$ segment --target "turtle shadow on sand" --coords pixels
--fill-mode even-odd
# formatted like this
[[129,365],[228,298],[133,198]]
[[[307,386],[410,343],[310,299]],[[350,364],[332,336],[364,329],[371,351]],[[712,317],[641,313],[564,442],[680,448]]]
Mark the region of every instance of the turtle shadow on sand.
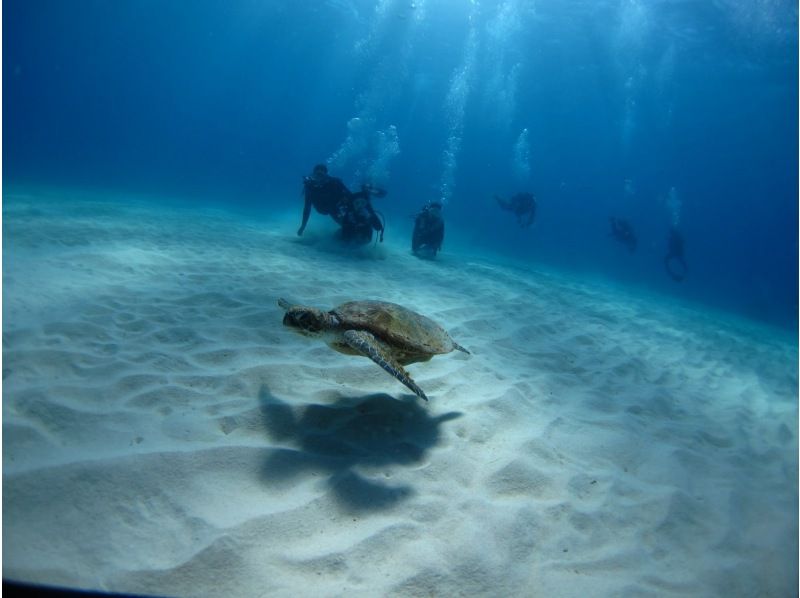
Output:
[[259,393],[261,414],[267,433],[282,447],[271,450],[263,465],[262,476],[270,484],[279,485],[289,482],[298,483],[315,478],[325,480],[338,504],[349,513],[389,508],[414,494],[411,486],[391,484],[387,472],[399,465],[421,464],[429,449],[436,445],[440,437],[440,424],[461,416],[460,412],[451,412],[434,417],[414,399],[398,400],[385,394],[373,394],[360,397],[343,397],[331,405],[313,404],[294,407],[273,396],[263,385]]

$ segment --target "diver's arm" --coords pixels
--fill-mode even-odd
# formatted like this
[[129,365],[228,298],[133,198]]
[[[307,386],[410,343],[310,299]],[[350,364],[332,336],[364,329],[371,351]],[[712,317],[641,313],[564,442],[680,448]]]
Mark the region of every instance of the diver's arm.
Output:
[[366,207],[370,215],[371,224],[374,229],[378,231],[383,231],[383,224],[369,201],[366,202]]
[[311,202],[306,196],[303,212],[301,225],[297,232],[298,237],[302,235],[309,219],[310,214],[311,210]]
[[333,196],[343,199],[351,200],[360,197],[365,197],[366,195],[359,192],[351,192],[340,178],[331,177],[330,182],[329,193]]
[[368,183],[361,185],[361,193],[363,193],[365,197],[374,197],[381,198],[386,196],[388,192],[386,190]]
[[363,198],[369,200],[370,196],[369,190],[364,186],[362,186],[361,190],[354,192],[350,191],[345,188],[346,193],[348,194],[350,198],[355,199]]

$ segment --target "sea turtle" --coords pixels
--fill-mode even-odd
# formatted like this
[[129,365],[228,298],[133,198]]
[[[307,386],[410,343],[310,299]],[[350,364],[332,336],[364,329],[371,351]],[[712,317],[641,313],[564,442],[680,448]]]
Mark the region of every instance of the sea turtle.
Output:
[[424,400],[428,400],[425,394],[412,379],[402,366],[431,359],[434,355],[448,353],[455,349],[468,353],[466,349],[454,341],[444,329],[429,318],[394,303],[373,300],[353,301],[344,303],[327,312],[311,307],[289,304],[285,299],[279,299],[278,303],[286,312],[283,319],[283,324],[305,335],[322,336],[332,349],[350,355],[362,355],[368,357]]

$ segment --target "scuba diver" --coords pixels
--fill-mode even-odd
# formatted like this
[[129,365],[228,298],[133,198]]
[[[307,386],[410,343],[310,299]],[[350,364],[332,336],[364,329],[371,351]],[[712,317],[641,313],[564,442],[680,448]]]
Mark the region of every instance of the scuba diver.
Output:
[[[665,267],[668,274],[674,281],[680,282],[685,278],[687,271],[687,266],[684,257],[684,242],[683,237],[674,225],[670,230],[668,242],[668,250],[664,260]],[[675,268],[676,265],[680,267]]]
[[341,226],[341,236],[343,241],[354,244],[368,244],[372,239],[373,230],[379,233],[378,241],[382,243],[385,229],[384,223],[378,212],[374,210],[370,200],[371,196],[382,197],[386,196],[386,191],[364,183],[360,192],[353,193],[344,201],[339,204],[338,221]]
[[611,231],[610,235],[623,244],[626,245],[631,253],[635,252],[637,245],[637,239],[632,227],[627,220],[613,217],[610,217]]
[[412,237],[412,251],[415,255],[434,258],[441,247],[444,235],[444,223],[441,212],[442,208],[442,204],[434,201],[425,206],[415,217],[414,227]]
[[331,216],[339,225],[339,205],[352,194],[339,178],[329,176],[327,167],[323,164],[316,164],[313,169],[312,174],[303,178],[304,206],[301,225],[297,232],[297,236],[302,236],[309,218],[312,206],[321,214]]
[[526,192],[520,192],[511,197],[511,199],[507,201],[495,195],[495,199],[502,209],[510,211],[516,215],[518,224],[522,228],[527,228],[532,224],[535,218],[537,204],[533,194]]
[[342,239],[349,242],[365,243],[371,241],[373,229],[380,231],[380,240],[383,240],[384,225],[370,204],[370,196],[382,197],[386,195],[385,191],[364,184],[360,192],[352,193],[339,178],[330,176],[327,167],[323,164],[316,164],[313,169],[312,174],[303,178],[304,206],[301,225],[297,232],[298,237],[303,235],[313,206],[318,213],[329,216],[342,227]]

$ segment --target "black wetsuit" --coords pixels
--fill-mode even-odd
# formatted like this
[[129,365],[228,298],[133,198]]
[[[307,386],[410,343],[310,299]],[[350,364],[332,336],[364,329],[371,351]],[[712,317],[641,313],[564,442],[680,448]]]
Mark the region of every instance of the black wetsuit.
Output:
[[364,185],[361,191],[353,193],[345,186],[341,179],[324,174],[317,174],[304,179],[304,196],[305,200],[301,225],[297,235],[302,235],[309,219],[312,205],[321,214],[330,216],[341,227],[342,239],[348,242],[365,243],[371,240],[373,230],[381,231],[382,242],[383,224],[370,203],[370,195],[385,196],[385,191]]
[[444,235],[444,223],[440,210],[432,208],[428,206],[421,211],[416,217],[412,238],[412,251],[416,254],[422,251],[429,253],[434,257],[441,248]]
[[342,239],[347,242],[361,244],[371,242],[373,230],[380,232],[380,241],[383,241],[383,223],[371,204],[370,197],[370,189],[365,187],[360,191],[352,194],[343,202],[339,206],[339,222],[342,227]]
[[304,196],[305,200],[301,226],[297,234],[302,234],[310,215],[312,204],[319,214],[329,215],[340,225],[341,206],[348,201],[352,194],[339,178],[325,175],[317,178],[307,177],[304,181]]

